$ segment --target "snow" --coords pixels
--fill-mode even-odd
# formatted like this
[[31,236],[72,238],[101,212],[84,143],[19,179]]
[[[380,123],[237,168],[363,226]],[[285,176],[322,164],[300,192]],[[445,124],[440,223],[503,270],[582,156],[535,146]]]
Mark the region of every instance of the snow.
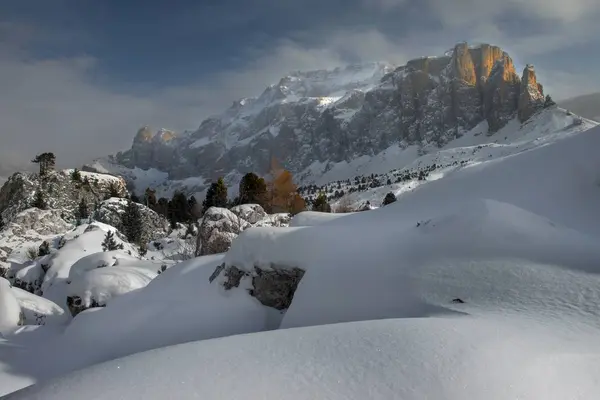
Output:
[[[48,269],[44,277],[41,289],[45,297],[66,309],[66,299],[68,295],[68,279],[70,275],[71,267],[88,254],[102,253],[102,244],[105,234],[109,231],[117,231],[114,227],[98,222],[94,222],[91,224],[83,224],[65,235],[66,243],[60,251],[50,255],[47,261]],[[132,252],[136,250],[129,244],[124,242],[115,234],[115,240],[119,243],[124,244],[125,248],[124,252],[128,250]]]
[[[0,391],[6,393],[35,381],[40,384],[13,394],[8,399],[121,398],[185,398],[386,399],[590,399],[600,391],[600,246],[600,158],[600,126],[589,130],[560,121],[555,111],[536,116],[536,125],[510,126],[490,139],[483,128],[462,137],[460,144],[409,162],[414,165],[469,159],[467,166],[445,168],[409,190],[399,190],[398,202],[374,210],[348,214],[299,213],[288,227],[253,227],[240,233],[226,254],[198,258],[173,265],[144,286],[122,293],[102,284],[115,281],[103,271],[125,269],[152,272],[146,261],[121,257],[117,266],[91,269],[98,263],[114,261],[113,254],[83,258],[82,245],[107,226],[87,233],[71,232],[63,254],[53,258],[54,280],[94,278],[86,291],[103,286],[111,297],[104,308],[81,312],[63,330],[51,325],[16,328],[14,322],[0,345]],[[256,268],[300,268],[305,271],[288,310],[284,313],[265,307],[249,294],[251,279],[242,279],[240,287],[227,290],[208,278],[223,264],[251,272]]]
[[[318,399],[457,399],[593,399],[600,388],[597,378],[600,373],[600,356],[595,350],[600,340],[589,332],[582,332],[554,321],[546,326],[532,327],[529,320],[494,318],[444,318],[374,321],[287,330],[192,343],[148,352],[93,367],[43,385],[29,388],[6,398],[11,400],[26,399],[61,400],[67,398],[187,399]],[[581,341],[570,340],[570,334],[576,334]]]
[[290,222],[289,226],[292,227],[313,226],[322,224],[345,216],[350,215],[350,213],[342,214],[326,213],[310,211],[306,211],[298,214],[294,216]]
[[48,324],[53,325],[65,325],[70,319],[62,308],[53,302],[40,296],[37,296],[19,288],[13,286],[12,293],[17,299],[24,314],[25,320],[25,324],[30,325],[35,324],[44,325]]
[[[277,327],[273,321],[278,322],[273,313],[243,291],[226,291],[222,288],[209,283],[209,277],[222,261],[222,255],[199,258],[180,263],[168,269],[142,289],[133,291],[114,298],[103,308],[87,310],[77,315],[63,332],[48,331],[44,325],[44,330],[36,333],[44,338],[29,338],[33,335],[29,330],[16,335],[16,339],[25,342],[27,346],[19,357],[2,357],[0,348],[0,360],[6,363],[13,363],[24,369],[21,373],[43,380],[55,377],[79,368],[146,350],[187,342],[243,333],[263,331]],[[35,360],[35,364],[28,363],[22,364],[29,357]],[[95,271],[113,270],[119,267],[107,267]],[[0,394],[5,389],[0,386]]]
[[11,285],[9,281],[3,278],[0,278],[0,338],[6,331],[16,328],[20,320],[21,308],[17,299],[12,291]]

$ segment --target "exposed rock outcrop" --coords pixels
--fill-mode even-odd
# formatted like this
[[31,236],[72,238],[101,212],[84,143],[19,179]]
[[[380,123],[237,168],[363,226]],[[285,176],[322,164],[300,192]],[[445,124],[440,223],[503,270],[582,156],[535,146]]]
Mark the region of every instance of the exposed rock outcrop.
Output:
[[[141,237],[141,241],[145,243],[151,240],[155,240],[167,236],[170,231],[169,222],[162,216],[143,204],[134,203],[139,209],[142,221],[141,226],[142,232]],[[127,199],[115,198],[111,198],[100,203],[97,210],[93,214],[94,219],[100,222],[110,225],[123,232],[122,215],[124,213],[128,203]]]
[[0,212],[5,223],[9,222],[20,212],[33,206],[36,192],[41,192],[43,198],[47,204],[48,209],[57,210],[66,221],[75,221],[78,207],[82,199],[88,206],[88,210],[93,210],[96,204],[101,202],[114,191],[119,196],[124,197],[128,194],[125,181],[121,178],[110,175],[85,172],[80,172],[81,180],[74,180],[71,175],[72,170],[53,171],[43,178],[34,173],[17,173],[12,175],[0,190]]
[[527,65],[524,70],[521,84],[518,108],[518,113],[520,121],[523,122],[527,121],[533,114],[543,108],[544,104],[544,97],[542,85],[538,83],[534,67],[531,65]]
[[264,305],[279,310],[286,310],[291,304],[297,287],[305,272],[304,270],[296,267],[277,266],[273,264],[268,268],[261,268],[255,266],[253,271],[246,271],[235,266],[227,266],[225,264],[218,266],[210,279],[211,283],[219,277],[218,282],[227,290],[238,288],[243,279],[249,279],[251,288],[248,291],[250,295],[254,297]]
[[260,205],[256,204],[247,204],[234,207],[230,210],[224,208],[212,207],[206,211],[200,224],[197,246],[196,255],[206,255],[222,253],[226,252],[231,246],[232,241],[244,230],[254,226],[259,227],[275,227],[288,226],[291,219],[290,214],[278,214],[268,215]]
[[512,59],[508,55],[504,54],[501,58],[496,61],[490,72],[484,88],[484,112],[491,132],[495,132],[505,126],[507,122],[513,118],[519,102],[520,80],[515,70]]
[[234,238],[245,229],[249,227],[250,223],[241,218],[226,208],[211,207],[205,213],[200,225],[198,238],[197,255],[203,255],[216,254],[225,252],[229,249]]

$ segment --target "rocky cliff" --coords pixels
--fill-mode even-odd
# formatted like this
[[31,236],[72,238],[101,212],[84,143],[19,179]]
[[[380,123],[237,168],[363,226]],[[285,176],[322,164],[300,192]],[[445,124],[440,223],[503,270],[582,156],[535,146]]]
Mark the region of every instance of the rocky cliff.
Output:
[[10,222],[18,213],[33,206],[35,198],[37,192],[41,192],[43,199],[47,204],[47,208],[55,210],[67,221],[74,221],[78,207],[82,199],[87,205],[90,212],[114,190],[119,197],[124,197],[128,194],[125,182],[122,178],[109,175],[85,172],[80,172],[81,180],[74,180],[72,176],[72,169],[62,171],[53,171],[43,177],[36,173],[15,173],[8,179],[0,189],[0,214],[6,223]]
[[490,135],[518,116],[523,123],[543,104],[543,94],[532,67],[528,65],[521,79],[517,73],[511,57],[499,47],[485,44],[476,46],[460,43],[443,56],[419,58],[397,68],[384,64],[371,64],[324,71],[291,74],[268,88],[258,97],[238,101],[222,114],[205,120],[197,131],[179,135],[163,130],[154,135],[146,126],[139,131],[130,150],[96,163],[123,174],[123,169],[152,168],[168,173],[168,180],[180,180],[192,177],[199,177],[208,181],[222,175],[232,183],[244,173],[251,171],[262,173],[267,171],[272,155],[300,178],[308,171],[325,170],[332,164],[377,154],[395,144],[401,147],[416,145],[423,148],[442,146],[484,121],[488,122]]

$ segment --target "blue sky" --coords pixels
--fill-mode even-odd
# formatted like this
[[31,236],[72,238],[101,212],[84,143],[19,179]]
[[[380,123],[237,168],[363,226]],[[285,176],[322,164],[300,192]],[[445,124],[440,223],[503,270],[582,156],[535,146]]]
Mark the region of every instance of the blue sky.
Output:
[[600,2],[596,0],[341,0],[228,0],[206,1],[176,0],[1,0],[0,12],[0,163],[18,162],[41,150],[54,150],[66,164],[78,163],[128,147],[138,127],[146,124],[179,130],[196,128],[205,116],[221,111],[237,98],[259,94],[266,86],[292,70],[327,68],[350,62],[383,61],[402,63],[413,57],[437,54],[464,40],[496,43],[505,48],[519,65],[534,63],[544,87],[557,99],[600,90],[597,68],[600,63],[600,30],[597,23],[600,13]]

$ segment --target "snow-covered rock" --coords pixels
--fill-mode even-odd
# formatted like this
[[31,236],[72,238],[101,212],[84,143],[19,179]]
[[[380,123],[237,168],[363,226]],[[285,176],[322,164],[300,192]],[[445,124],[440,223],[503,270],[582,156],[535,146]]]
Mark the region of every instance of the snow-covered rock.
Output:
[[83,200],[87,205],[89,210],[93,209],[95,204],[100,202],[114,190],[122,197],[128,195],[124,179],[112,175],[84,172],[80,172],[81,181],[74,180],[71,175],[74,170],[64,170],[62,171],[51,171],[45,178],[40,178],[39,174],[29,173],[16,173],[9,178],[0,189],[0,211],[5,222],[10,222],[21,211],[31,208],[36,192],[40,190],[49,209],[56,210],[66,221],[75,221],[79,203]]
[[226,252],[237,235],[250,226],[250,223],[238,216],[228,209],[215,207],[211,207],[205,213],[199,228],[198,243],[199,250],[198,255],[206,255],[222,253]]
[[65,221],[58,210],[42,210],[35,208],[31,208],[20,212],[13,217],[12,221],[6,224],[4,229],[0,231],[0,268],[8,269],[11,262],[24,263],[28,261],[30,257],[27,253],[33,249],[37,252],[40,246],[44,241],[53,242],[57,236],[65,232],[73,227],[73,225]]
[[233,207],[230,211],[224,208],[212,207],[207,210],[203,217],[199,230],[197,249],[198,249],[198,255],[206,255],[222,253],[226,252],[230,247],[233,240],[244,230],[254,226],[256,227],[273,226],[279,227],[288,225],[291,218],[289,214],[284,213],[268,215],[260,205],[256,204],[246,204]]
[[24,317],[19,303],[12,290],[12,286],[9,281],[3,278],[0,278],[0,334],[14,329],[23,324]]
[[[145,242],[167,236],[170,230],[168,220],[143,204],[135,203],[139,210],[141,215],[142,241]],[[98,221],[114,227],[120,231],[123,232],[122,215],[124,213],[128,203],[128,199],[118,198],[111,198],[100,203],[98,208],[94,213],[94,219]]]
[[268,216],[263,207],[257,204],[243,204],[231,208],[230,211],[239,217],[251,224],[254,224]]
[[69,319],[64,310],[53,302],[40,296],[38,296],[29,292],[13,286],[12,291],[14,295],[17,299],[23,312],[24,321],[23,322],[24,325],[63,325],[67,323]]

